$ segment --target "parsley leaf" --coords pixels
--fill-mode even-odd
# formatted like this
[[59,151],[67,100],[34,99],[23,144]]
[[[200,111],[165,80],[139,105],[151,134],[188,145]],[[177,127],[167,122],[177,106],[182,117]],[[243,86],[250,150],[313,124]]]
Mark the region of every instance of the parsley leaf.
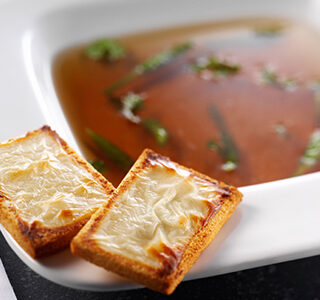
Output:
[[103,60],[105,59],[111,62],[119,59],[124,57],[126,53],[125,52],[124,48],[116,41],[112,39],[101,39],[89,45],[85,48],[85,52],[87,56],[91,59],[96,60]]

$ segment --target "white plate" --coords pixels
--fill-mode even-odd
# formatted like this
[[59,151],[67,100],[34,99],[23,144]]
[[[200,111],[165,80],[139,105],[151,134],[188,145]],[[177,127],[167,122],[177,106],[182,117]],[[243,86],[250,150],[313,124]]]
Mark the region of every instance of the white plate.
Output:
[[[320,2],[316,0],[303,1],[293,0],[280,1],[276,0],[263,1],[249,0],[236,1],[230,0],[124,0],[97,2],[87,0],[81,1],[72,0],[66,1],[19,0],[0,3],[0,36],[1,40],[0,69],[0,140],[20,135],[46,124],[52,125],[73,147],[78,148],[59,105],[52,81],[51,68],[54,55],[60,50],[69,46],[103,36],[114,36],[135,31],[200,21],[229,19],[242,17],[275,16],[302,20],[320,31]],[[319,254],[320,250],[320,220],[319,216],[320,172],[286,180],[240,188],[244,195],[243,202],[215,240],[203,254],[185,279],[199,278]],[[42,276],[57,283],[75,288],[91,290],[117,290],[136,287],[116,276],[73,256],[67,251],[39,261],[33,260],[22,250],[5,230],[0,226],[1,230],[10,246],[27,265]]]

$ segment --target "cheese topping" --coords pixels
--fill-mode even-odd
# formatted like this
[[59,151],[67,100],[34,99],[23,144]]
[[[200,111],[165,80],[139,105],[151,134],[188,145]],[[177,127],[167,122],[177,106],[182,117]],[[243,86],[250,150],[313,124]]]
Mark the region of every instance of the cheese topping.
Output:
[[34,221],[38,221],[49,227],[53,227],[62,226],[70,223],[79,217],[89,212],[93,212],[104,202],[108,199],[106,192],[98,181],[82,166],[77,163],[75,159],[68,155],[57,141],[47,133],[43,132],[38,132],[26,138],[19,141],[15,141],[0,145],[0,190],[8,197],[7,204],[14,204],[19,211],[19,216],[30,224]]
[[[197,230],[201,224],[200,220],[205,220],[209,213],[210,206],[219,209],[220,205],[219,199],[221,190],[215,184],[195,176],[191,176],[187,170],[175,168],[169,161],[164,163],[153,163],[139,173],[137,178],[129,185],[125,192],[119,195],[111,210],[103,220],[96,232],[92,235],[92,239],[96,241],[101,248],[108,252],[120,254],[153,267],[161,267],[161,259],[154,254],[156,249],[159,253],[163,251],[164,246],[168,249],[174,250],[177,258],[179,254],[178,248],[182,248]],[[161,253],[161,256],[168,259],[168,255]]]

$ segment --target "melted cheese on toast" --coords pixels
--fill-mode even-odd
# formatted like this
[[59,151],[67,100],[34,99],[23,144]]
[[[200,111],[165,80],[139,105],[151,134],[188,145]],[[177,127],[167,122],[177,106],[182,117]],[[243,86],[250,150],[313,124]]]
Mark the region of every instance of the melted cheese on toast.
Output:
[[72,156],[68,154],[58,141],[52,136],[44,131],[37,131],[24,138],[10,141],[8,143],[0,145],[0,192],[5,196],[7,205],[14,205],[17,209],[20,217],[25,221],[30,224],[36,221],[40,222],[48,227],[56,227],[66,225],[87,213],[94,212],[101,204],[107,200],[106,190],[102,187],[100,182],[82,165]]
[[180,169],[171,161],[153,161],[148,166],[137,172],[133,171],[134,175],[123,191],[116,197],[115,202],[90,239],[95,241],[102,249],[110,253],[119,254],[156,268],[160,267],[162,261],[171,256],[177,258],[187,245],[189,240],[200,227],[204,225],[209,215],[220,209],[221,189],[219,185],[194,175],[186,169]]

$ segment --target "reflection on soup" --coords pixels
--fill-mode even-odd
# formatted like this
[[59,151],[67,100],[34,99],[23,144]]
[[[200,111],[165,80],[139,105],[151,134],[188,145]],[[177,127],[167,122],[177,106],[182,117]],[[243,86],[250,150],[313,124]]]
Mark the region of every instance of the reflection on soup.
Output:
[[287,21],[266,19],[255,20],[246,20],[188,26],[126,36],[112,40],[101,40],[92,44],[78,46],[65,50],[56,57],[53,70],[56,89],[66,116],[85,156],[115,185],[119,183],[132,163],[145,148],[150,148],[180,163],[213,177],[237,186],[241,186],[274,180],[319,170],[320,129],[320,61],[319,57],[320,43],[317,34],[310,29]]

